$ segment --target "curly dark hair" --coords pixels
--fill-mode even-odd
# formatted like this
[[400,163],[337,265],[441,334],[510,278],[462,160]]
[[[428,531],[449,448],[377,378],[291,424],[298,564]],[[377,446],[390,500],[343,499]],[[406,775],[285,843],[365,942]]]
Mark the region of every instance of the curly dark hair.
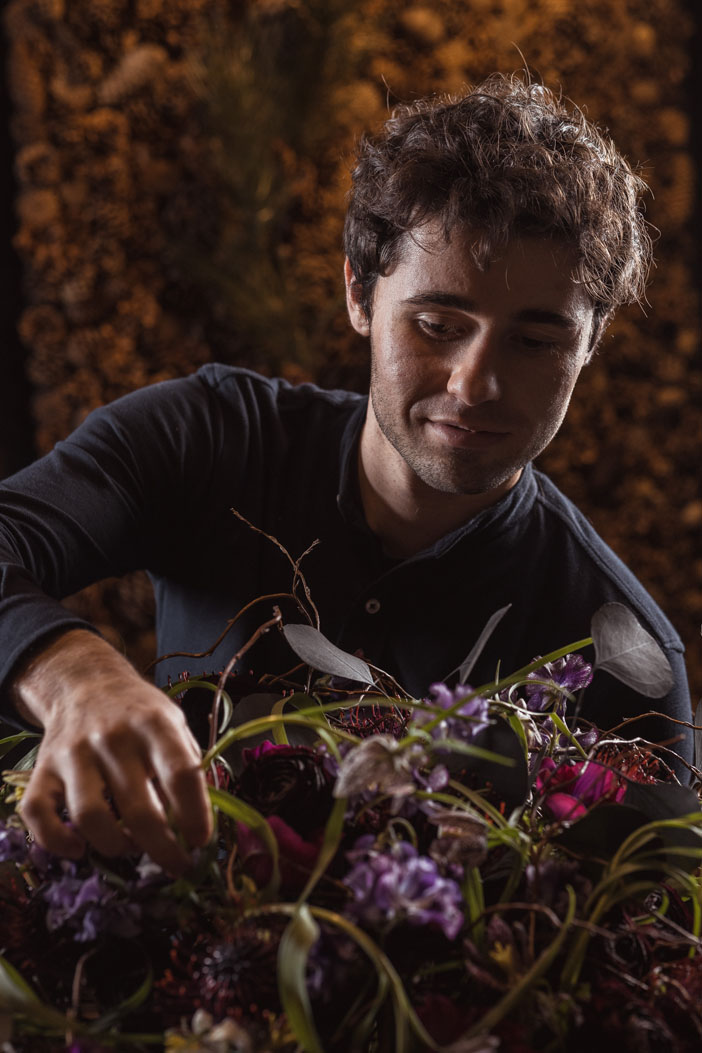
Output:
[[405,236],[429,220],[439,220],[447,241],[457,223],[474,230],[473,259],[478,266],[486,266],[508,239],[522,234],[558,238],[576,250],[573,280],[586,285],[599,327],[620,304],[643,300],[651,258],[651,242],[641,200],[647,187],[607,136],[585,118],[581,110],[541,85],[514,75],[494,74],[462,97],[432,97],[395,108],[380,134],[360,139],[344,232],[344,245],[366,315],[370,318],[375,282],[397,263]]

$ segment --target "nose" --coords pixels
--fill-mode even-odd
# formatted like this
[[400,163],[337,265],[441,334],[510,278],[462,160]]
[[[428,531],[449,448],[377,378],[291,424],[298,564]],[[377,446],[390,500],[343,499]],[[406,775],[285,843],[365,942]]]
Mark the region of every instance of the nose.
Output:
[[499,400],[501,393],[501,387],[498,375],[498,348],[496,342],[489,333],[474,333],[470,340],[456,347],[454,356],[450,362],[450,372],[447,382],[447,391],[467,406],[476,406],[486,402]]

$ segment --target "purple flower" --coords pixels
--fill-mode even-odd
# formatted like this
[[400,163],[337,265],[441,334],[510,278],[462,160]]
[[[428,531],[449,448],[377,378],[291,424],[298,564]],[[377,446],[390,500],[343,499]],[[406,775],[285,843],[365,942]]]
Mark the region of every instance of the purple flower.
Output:
[[527,683],[525,687],[527,706],[531,711],[540,712],[549,709],[555,709],[562,717],[566,707],[566,697],[563,692],[564,690],[573,694],[588,685],[592,679],[592,667],[578,654],[570,654],[553,662],[548,662],[538,669],[528,674],[527,681],[544,681],[548,683]]
[[353,900],[346,906],[346,913],[363,926],[386,931],[403,922],[414,926],[437,925],[449,939],[455,938],[464,920],[460,907],[462,899],[459,887],[452,879],[441,877],[435,860],[425,856],[419,856],[413,845],[404,841],[396,841],[386,851],[375,850],[373,835],[366,835],[358,840],[354,849],[347,854],[354,866],[343,881],[353,894]]
[[85,879],[75,876],[74,870],[70,866],[61,878],[50,883],[42,892],[49,906],[46,917],[47,927],[52,931],[64,925],[75,931],[74,939],[79,942],[94,940],[103,933],[110,933],[131,938],[139,933],[140,909],[138,905],[121,900],[115,890],[96,872]]
[[[432,739],[453,739],[465,742],[472,742],[489,724],[489,701],[477,695],[459,707],[454,714],[443,718],[431,729]],[[430,685],[430,691],[434,697],[426,700],[434,706],[447,710],[472,694],[472,688],[465,684],[452,689],[440,682]],[[413,718],[415,724],[421,727],[436,719],[437,714],[426,711],[416,711]]]
[[0,823],[0,862],[13,862],[21,864],[27,860],[28,852],[26,833],[22,827],[9,824]]

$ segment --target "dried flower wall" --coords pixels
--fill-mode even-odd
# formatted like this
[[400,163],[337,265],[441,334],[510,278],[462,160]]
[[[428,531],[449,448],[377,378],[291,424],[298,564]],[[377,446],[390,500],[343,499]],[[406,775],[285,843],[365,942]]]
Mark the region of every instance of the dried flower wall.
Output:
[[[383,120],[390,102],[434,91],[454,91],[496,69],[511,71],[526,61],[533,72],[586,107],[590,117],[608,128],[631,161],[642,162],[654,192],[648,217],[661,231],[647,317],[638,308],[621,314],[582,380],[563,431],[542,460],[546,468],[662,603],[687,642],[694,689],[702,689],[698,644],[700,553],[696,542],[702,520],[695,448],[699,430],[699,370],[693,214],[695,174],[690,148],[688,77],[692,27],[685,0],[591,0],[574,6],[561,0],[444,0],[409,6],[386,0],[11,0],[5,14],[18,185],[16,246],[25,270],[20,333],[26,350],[38,449],[46,450],[96,405],[145,383],[186,373],[212,358],[361,389],[366,382],[366,352],[345,322],[340,279],[340,237],[350,149],[358,132]],[[101,626],[115,625],[138,661],[149,651],[150,597],[141,577],[91,590],[78,601]]]

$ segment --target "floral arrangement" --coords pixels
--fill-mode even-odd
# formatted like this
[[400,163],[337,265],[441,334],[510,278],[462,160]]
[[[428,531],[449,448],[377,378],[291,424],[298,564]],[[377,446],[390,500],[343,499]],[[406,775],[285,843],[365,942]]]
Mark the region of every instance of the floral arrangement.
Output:
[[[653,698],[666,692],[670,673],[661,650],[624,607],[609,603],[593,619],[592,637],[541,658],[508,676],[474,689],[467,682],[479,652],[502,612],[496,613],[459,672],[457,685],[435,684],[425,699],[407,699],[388,676],[330,644],[314,625],[280,625],[279,613],[261,629],[281,631],[309,671],[308,689],[271,700],[271,684],[261,684],[261,715],[233,723],[243,685],[228,674],[238,654],[220,677],[184,679],[167,690],[176,700],[210,699],[213,738],[203,758],[218,828],[210,846],[196,854],[190,874],[174,880],[145,856],[109,861],[90,852],[77,863],[52,856],[28,838],[16,810],[30,760],[6,773],[0,816],[0,1048],[15,1053],[166,1049],[170,1053],[227,1053],[442,1050],[446,1053],[592,1049],[598,1040],[632,1050],[699,1050],[702,1039],[702,827],[696,767],[687,787],[672,774],[671,752],[589,726],[577,714],[594,670],[577,651],[594,642],[595,664]],[[0,741],[3,754],[22,746],[24,733]]]

